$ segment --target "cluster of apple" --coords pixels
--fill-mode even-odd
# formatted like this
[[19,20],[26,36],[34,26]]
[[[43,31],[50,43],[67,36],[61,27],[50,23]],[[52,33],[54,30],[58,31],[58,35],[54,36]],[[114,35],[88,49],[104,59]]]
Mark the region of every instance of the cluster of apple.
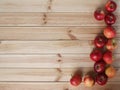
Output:
[[[94,67],[93,75],[87,74],[84,76],[84,80],[83,81],[85,85],[85,86],[90,87],[94,86],[95,84],[95,82],[100,85],[105,85],[107,82],[109,77],[110,78],[111,78],[115,76],[116,72],[115,68],[111,65],[113,61],[113,50],[116,49],[117,45],[115,38],[116,36],[116,31],[113,27],[112,25],[116,22],[116,18],[114,14],[112,13],[116,10],[117,6],[116,4],[113,0],[109,0],[106,4],[105,7],[105,11],[101,9],[99,9],[94,12],[94,16],[97,20],[102,21],[100,20],[104,20],[107,25],[107,26],[102,32],[102,33],[95,38],[94,41],[95,48],[93,50],[90,54],[90,56],[91,60],[95,62]],[[73,86],[77,86],[82,82],[82,78],[81,74],[75,74],[75,76],[74,74],[70,80],[70,82]]]
[[114,60],[112,51],[116,49],[117,45],[115,38],[116,36],[116,31],[113,27],[112,25],[116,22],[116,18],[114,14],[112,13],[116,10],[117,6],[116,4],[113,0],[109,0],[106,4],[105,6],[106,14],[103,10],[99,10],[101,9],[95,11],[94,14],[95,18],[98,20],[104,20],[107,25],[107,27],[103,30],[102,34],[97,36],[94,41],[95,49],[91,52],[90,57],[95,63],[94,66],[94,70],[96,74],[96,82],[100,85],[105,85],[107,82],[108,78],[111,78],[115,76],[116,72],[115,68],[111,65],[113,61]]

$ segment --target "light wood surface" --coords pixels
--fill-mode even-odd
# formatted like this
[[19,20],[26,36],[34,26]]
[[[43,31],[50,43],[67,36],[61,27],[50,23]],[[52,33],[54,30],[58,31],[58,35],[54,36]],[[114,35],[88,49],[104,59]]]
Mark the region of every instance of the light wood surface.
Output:
[[[91,0],[87,1],[89,0],[86,1],[86,0],[85,1],[81,0],[20,0],[22,1],[14,0],[1,0],[0,8],[0,12],[91,12],[95,10],[95,9],[104,5],[107,1],[108,0],[94,0],[94,2]],[[118,11],[120,11],[120,7],[119,9],[120,5],[119,7],[120,3],[119,0],[114,0],[118,5]]]
[[39,82],[35,83],[37,82],[30,82],[32,83],[24,82],[25,83],[18,82],[20,83],[16,82],[9,82],[5,83],[3,81],[0,85],[0,89],[3,90],[56,90],[57,87],[57,90],[119,90],[119,84],[115,82],[114,83],[110,83],[106,85],[103,87],[100,86],[96,84],[94,87],[90,88],[85,87],[84,84],[79,85],[81,86],[75,87],[72,86],[68,83],[70,82],[49,82],[51,83],[47,82],[43,83]]
[[120,0],[115,0],[118,6],[117,10],[115,13],[117,20],[116,24],[114,24],[114,28],[116,29],[117,33],[116,39],[118,43],[118,47],[113,53],[115,61],[112,65],[116,68],[117,72],[116,76],[112,79],[109,79],[108,83],[104,86],[100,86],[96,84],[93,88],[85,88],[83,81],[80,86],[76,87],[71,86],[69,82],[71,76],[77,71],[83,72],[83,75],[92,70],[94,63],[89,57],[90,52],[94,49],[93,41],[96,36],[103,31],[106,26],[103,20],[99,22],[94,19],[93,13],[99,6],[103,7],[108,0],[50,0],[0,0],[0,90],[119,90],[120,88],[120,29]]
[[[89,57],[89,53],[87,54],[61,54],[62,57],[59,57],[58,54],[36,54],[38,55],[34,54],[35,55],[31,54],[24,55],[20,54],[22,55],[0,55],[0,67],[3,68],[70,68],[85,67],[93,67],[94,62],[91,61]],[[115,59],[113,65],[117,68],[119,68],[120,66],[120,55],[118,54],[114,54]]]
[[[8,68],[4,69],[0,69],[1,74],[0,72],[0,74],[1,78],[0,76],[0,81],[5,81],[3,82],[7,81],[5,82],[9,81],[7,82],[12,81],[34,81],[32,82],[37,81],[35,82],[41,81],[46,82],[44,81],[48,82],[52,82],[56,81],[54,82],[63,81],[67,81],[69,82],[70,77],[71,79],[71,75],[73,75],[77,70],[78,68],[80,73],[81,72],[84,74],[82,75],[86,75],[86,72],[92,71],[94,69],[91,67],[78,67],[76,68],[71,68],[67,69],[63,68],[65,69],[60,68],[48,69],[50,68],[46,69],[38,69],[40,68],[34,69],[6,69]],[[108,80],[108,81],[119,82],[120,80],[119,75],[120,77],[120,69],[118,68],[116,68],[117,72],[116,77],[113,78]]]
[[[53,54],[64,53],[90,53],[94,48],[93,41],[83,40],[84,41],[80,40],[65,40],[63,41],[1,41],[0,48],[0,54],[28,54],[26,53],[30,54],[34,53],[39,54],[48,54],[53,53],[51,54],[55,53]],[[113,51],[113,53],[119,53],[120,49],[120,42],[118,39],[117,43],[118,41],[118,46],[117,50]]]
[[[102,27],[98,26],[94,27],[88,26],[90,27],[74,27],[76,26],[72,27],[70,26],[68,27],[0,27],[0,38],[1,42],[2,40],[6,41],[4,40],[11,41],[9,40],[20,41],[39,41],[39,40],[41,41],[46,40],[44,41],[63,40],[90,40],[92,41],[96,37],[98,33],[102,33],[102,31],[103,31],[105,27],[104,26]],[[115,38],[119,40],[120,36],[120,27],[113,27],[116,29],[117,33],[117,38]],[[32,33],[32,37],[31,35]]]
[[[32,12],[21,13],[23,12],[19,13],[20,12],[16,13],[0,13],[0,17],[1,17],[0,19],[1,23],[0,21],[0,26],[31,26],[29,27],[38,26],[56,26],[54,27],[59,26],[86,26],[84,27],[89,26],[97,26],[97,27],[101,26],[105,26],[105,25],[104,21],[102,21],[98,22],[98,21],[94,19],[93,12],[77,12],[71,13],[73,12],[67,13],[53,13],[49,12],[51,13],[44,12],[46,13],[40,12],[36,12],[30,13]],[[120,13],[116,13],[117,20],[115,26],[119,26],[120,24],[120,19],[119,21],[120,15]]]

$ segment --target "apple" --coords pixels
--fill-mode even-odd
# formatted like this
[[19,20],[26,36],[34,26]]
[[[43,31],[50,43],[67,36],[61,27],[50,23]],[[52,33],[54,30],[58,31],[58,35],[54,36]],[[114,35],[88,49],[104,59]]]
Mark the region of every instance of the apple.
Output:
[[94,61],[96,62],[102,59],[103,54],[102,53],[99,49],[94,49],[90,54],[90,58]]
[[103,36],[97,36],[94,41],[95,46],[99,48],[103,48],[107,42],[107,39]]
[[116,37],[116,33],[115,29],[111,26],[107,26],[104,30],[103,32],[106,38],[110,39]]
[[81,75],[77,74],[75,74],[70,80],[71,85],[76,86],[77,86],[82,82],[82,78]]
[[112,64],[113,60],[112,52],[110,51],[106,51],[103,56],[103,60],[108,64]]
[[108,12],[114,12],[116,10],[117,6],[117,4],[112,0],[110,0],[106,3],[105,8]]
[[106,45],[106,48],[111,51],[115,50],[117,48],[117,44],[115,39],[109,39]]
[[108,79],[108,78],[103,72],[102,74],[98,74],[96,77],[96,80],[97,84],[101,85],[105,85],[107,83]]
[[109,78],[113,78],[116,74],[116,69],[112,66],[110,66],[106,68],[105,73],[108,77]]
[[87,87],[92,87],[95,83],[95,81],[93,77],[89,75],[85,75],[84,80],[84,85]]
[[94,15],[95,19],[99,21],[104,19],[105,15],[104,11],[101,9],[97,9],[94,13]]
[[114,14],[110,13],[108,13],[107,15],[106,13],[104,20],[107,25],[111,25],[115,23],[116,22],[116,18]]
[[100,73],[104,72],[106,67],[106,63],[103,61],[99,61],[95,63],[94,66],[94,71],[98,73]]

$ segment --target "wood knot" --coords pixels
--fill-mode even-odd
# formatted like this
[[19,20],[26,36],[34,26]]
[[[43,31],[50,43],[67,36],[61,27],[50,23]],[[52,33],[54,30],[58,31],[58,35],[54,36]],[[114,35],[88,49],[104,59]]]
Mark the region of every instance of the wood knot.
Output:
[[45,12],[43,15],[43,24],[47,24],[47,14]]
[[57,71],[61,73],[63,71],[59,68],[57,68]]
[[63,89],[66,90],[70,90],[67,88]]
[[56,55],[61,58],[63,56],[59,53]]
[[70,33],[72,33],[72,30],[68,30],[68,36],[69,36],[71,40],[77,40],[76,36]]
[[53,0],[49,0],[48,4],[48,8],[47,6],[48,10],[50,10],[52,9],[52,4]]
[[71,33],[72,31],[73,30],[69,30],[68,33]]
[[60,59],[56,61],[61,62],[63,61]]
[[47,16],[46,13],[43,14],[44,18],[48,17]]

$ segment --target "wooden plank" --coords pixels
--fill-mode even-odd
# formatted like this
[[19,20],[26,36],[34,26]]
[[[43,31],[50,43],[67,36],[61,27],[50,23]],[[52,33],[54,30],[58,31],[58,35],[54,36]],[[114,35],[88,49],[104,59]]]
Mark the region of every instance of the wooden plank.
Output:
[[108,83],[108,84],[104,86],[100,86],[96,84],[94,87],[89,88],[85,87],[83,83],[79,86],[78,87],[74,87],[69,84],[69,82],[56,82],[58,83],[54,82],[44,82],[34,83],[36,82],[32,83],[27,83],[29,82],[26,83],[22,82],[18,83],[16,82],[14,83],[10,82],[2,83],[4,82],[0,83],[0,89],[3,90],[119,90],[119,86],[120,84],[117,83],[117,85],[114,81],[114,83]]
[[[54,54],[46,54],[48,55],[44,54],[46,55],[0,55],[0,68],[70,68],[85,67],[93,67],[94,63],[94,61],[93,63],[89,57],[89,54],[60,54],[62,55]],[[116,54],[114,55],[115,59],[113,63],[114,67],[120,68],[120,54]]]
[[[78,70],[82,71],[83,75],[85,75],[85,74],[93,69],[93,67],[78,67],[80,68],[72,69],[73,68],[65,69],[60,68],[48,69],[0,69],[0,81],[4,81],[2,82],[9,81],[26,81],[24,82],[29,81],[35,82],[36,80],[37,82],[40,81],[45,81],[43,82],[47,81],[49,82],[51,81],[53,82],[54,81],[58,82],[56,81],[69,81],[71,77],[71,75],[75,73]],[[120,70],[118,67],[117,69],[117,73],[115,77],[111,79],[109,79],[110,82],[114,81],[115,82],[119,82],[120,80]]]
[[91,45],[91,42],[89,41],[1,41],[0,48],[0,54],[5,54],[9,53],[7,54],[11,53],[15,54],[16,53],[39,53],[43,54],[48,53],[86,53],[90,52],[93,48]]
[[[64,41],[1,41],[0,44],[0,54],[41,54],[56,53],[56,54],[61,53],[90,53],[93,49],[94,46],[92,41],[72,40],[66,40]],[[118,40],[118,49],[114,52],[116,53],[120,53],[119,50],[120,48],[119,47],[120,43],[119,45],[120,42]]]
[[[75,39],[82,40],[94,40],[94,39],[98,33],[101,33],[104,28],[105,27],[0,27],[0,40],[77,40]],[[117,39],[119,39],[120,37],[120,27],[115,27],[115,28],[117,31]]]
[[[20,0],[22,1],[14,0],[9,0],[11,1],[5,0],[1,0],[0,5],[0,12],[91,12],[93,11],[100,6],[103,6],[105,4],[107,0],[99,0],[92,2],[90,0],[86,2],[87,1],[79,0],[74,0],[76,1],[72,0]],[[120,13],[119,5],[120,7],[120,1],[118,0],[114,0],[118,5],[118,10]]]
[[[98,27],[102,26],[106,26],[104,22],[105,21],[102,21],[98,22],[98,21],[94,19],[93,14],[94,13],[0,13],[0,26],[31,26],[29,27],[36,26],[98,26]],[[119,17],[120,19],[120,14],[117,14],[117,19],[116,26],[119,26],[120,24]]]

